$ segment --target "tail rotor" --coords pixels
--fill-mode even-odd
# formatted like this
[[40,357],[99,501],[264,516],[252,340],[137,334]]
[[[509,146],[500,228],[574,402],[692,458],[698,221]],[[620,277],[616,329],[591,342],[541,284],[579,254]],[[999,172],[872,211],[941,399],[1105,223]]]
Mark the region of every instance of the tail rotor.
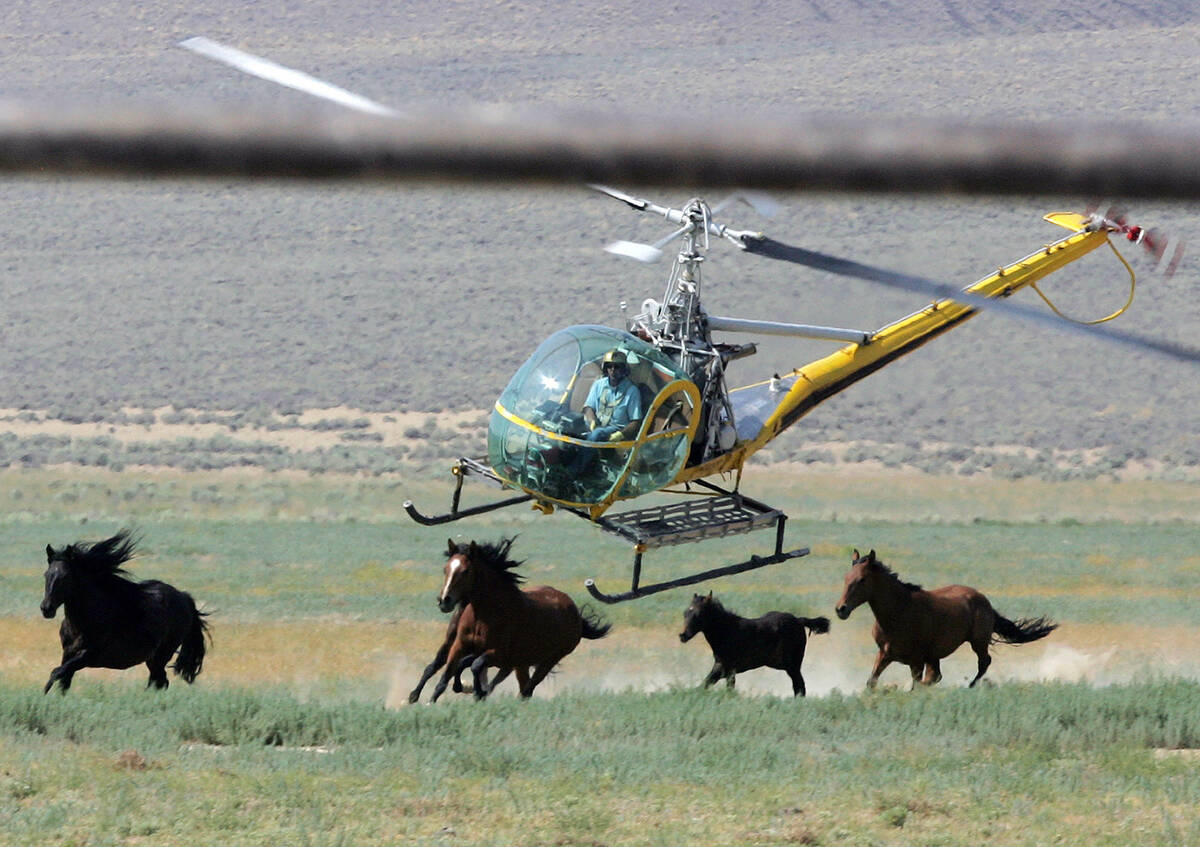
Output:
[[1177,270],[1183,258],[1185,247],[1184,239],[1173,236],[1157,228],[1146,228],[1129,222],[1127,209],[1119,204],[1111,204],[1103,213],[1099,213],[1100,203],[1094,201],[1085,209],[1093,229],[1101,228],[1123,236],[1128,241],[1141,248],[1152,261],[1156,271],[1166,278],[1170,278]]

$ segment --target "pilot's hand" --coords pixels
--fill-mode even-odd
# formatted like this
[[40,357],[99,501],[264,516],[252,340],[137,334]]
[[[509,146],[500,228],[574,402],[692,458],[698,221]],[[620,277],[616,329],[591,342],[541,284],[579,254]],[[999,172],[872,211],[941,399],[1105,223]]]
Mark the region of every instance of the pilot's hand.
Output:
[[624,436],[621,430],[618,430],[607,437],[610,442],[615,442],[619,441],[624,440]]

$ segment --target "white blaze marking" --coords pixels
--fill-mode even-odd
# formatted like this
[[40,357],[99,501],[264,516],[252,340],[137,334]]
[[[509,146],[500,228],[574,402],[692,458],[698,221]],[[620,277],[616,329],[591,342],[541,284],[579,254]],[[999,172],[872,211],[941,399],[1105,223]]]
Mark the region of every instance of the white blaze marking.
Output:
[[449,561],[447,568],[447,576],[445,584],[440,595],[440,599],[446,599],[449,588],[457,571],[462,566],[462,560],[461,555],[457,554]]

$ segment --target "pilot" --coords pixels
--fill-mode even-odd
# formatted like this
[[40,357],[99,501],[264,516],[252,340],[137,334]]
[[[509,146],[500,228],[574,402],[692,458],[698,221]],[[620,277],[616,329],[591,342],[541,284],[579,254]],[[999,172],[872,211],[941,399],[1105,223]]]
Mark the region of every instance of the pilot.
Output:
[[635,435],[643,414],[640,390],[630,377],[626,354],[622,350],[613,349],[606,354],[602,363],[603,377],[596,380],[591,387],[582,412],[589,431],[584,437],[593,442],[627,440]]
[[[625,352],[615,349],[606,354],[602,362],[603,375],[592,384],[582,411],[588,431],[582,438],[591,442],[614,442],[632,438],[636,433],[643,414],[640,390],[630,377]],[[596,450],[580,448],[566,465],[572,476],[577,477],[592,463]]]

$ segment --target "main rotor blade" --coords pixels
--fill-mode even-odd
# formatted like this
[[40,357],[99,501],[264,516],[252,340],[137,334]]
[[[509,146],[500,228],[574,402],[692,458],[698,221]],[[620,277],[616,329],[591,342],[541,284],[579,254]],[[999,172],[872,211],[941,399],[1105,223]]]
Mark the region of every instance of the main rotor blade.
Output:
[[1073,323],[1030,307],[1004,300],[968,293],[957,287],[917,276],[900,273],[786,244],[765,237],[760,240],[744,239],[746,252],[829,272],[837,275],[860,279],[941,299],[948,299],[981,310],[989,310],[1015,319],[1035,322],[1062,331],[1067,331],[1110,342],[1122,344],[1191,363],[1200,363],[1200,350],[1176,343],[1093,325]]
[[304,72],[283,66],[271,61],[219,43],[198,35],[180,42],[179,46],[259,78],[279,84],[365,113],[390,117],[403,117],[401,112],[312,76]]

